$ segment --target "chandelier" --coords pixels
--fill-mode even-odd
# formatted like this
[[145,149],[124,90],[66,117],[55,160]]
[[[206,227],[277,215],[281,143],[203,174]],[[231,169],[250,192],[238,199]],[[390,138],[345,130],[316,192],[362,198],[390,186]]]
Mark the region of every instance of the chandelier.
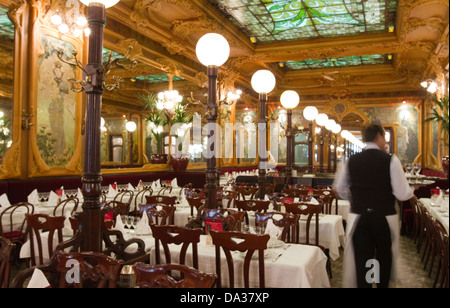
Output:
[[76,37],[80,37],[84,34],[87,38],[90,34],[90,30],[87,24],[87,20],[84,16],[80,14],[80,4],[78,0],[67,0],[65,7],[69,9],[64,13],[57,10],[55,14],[51,16],[50,21],[51,19],[52,24],[56,26],[58,30],[61,34],[66,34],[70,33]]
[[178,104],[182,102],[183,98],[179,93],[177,90],[170,90],[162,92],[158,93],[157,109],[161,110],[174,111]]

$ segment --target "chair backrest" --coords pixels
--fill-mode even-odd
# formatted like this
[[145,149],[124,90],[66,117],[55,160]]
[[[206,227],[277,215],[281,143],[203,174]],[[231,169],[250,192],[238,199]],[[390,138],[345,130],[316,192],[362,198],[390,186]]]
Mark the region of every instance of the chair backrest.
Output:
[[245,218],[247,225],[249,225],[249,221],[248,214],[249,211],[258,212],[266,212],[269,208],[271,201],[257,200],[235,200],[235,205],[238,209],[239,211],[243,211],[246,213]]
[[153,195],[149,196],[146,196],[146,204],[163,204],[173,206],[175,206],[176,200],[177,202],[177,198],[175,195],[174,197],[157,195]]
[[59,202],[55,208],[54,209],[52,215],[55,216],[65,216],[66,212],[66,211],[70,211],[71,216],[72,215],[76,213],[79,205],[79,201],[77,197],[71,197],[73,198],[68,198]]
[[9,288],[10,281],[11,275],[11,269],[14,262],[14,254],[16,247],[13,243],[4,237],[0,237],[0,288]]
[[258,200],[236,200],[235,202],[236,208],[237,208],[242,211],[243,211],[266,212],[269,208],[271,202],[270,201]]
[[130,205],[133,200],[134,192],[130,190],[123,190],[125,191],[121,191],[114,197],[114,201],[117,201]]
[[200,207],[204,205],[206,199],[201,197],[193,197],[195,198],[190,197],[186,199],[188,201],[190,208],[190,212],[191,216],[194,216],[194,207],[197,211],[198,212]]
[[149,224],[164,225],[173,224],[176,207],[164,204],[148,204],[144,205],[140,205],[140,214],[146,212],[149,219]]
[[282,190],[282,193],[285,194],[286,197],[295,198],[299,198],[304,199],[309,195],[309,191],[310,190],[306,189],[290,188],[286,188]]
[[[239,194],[239,193],[235,191],[230,191],[222,190],[217,192],[218,198],[217,196],[219,206],[222,207],[227,208],[231,207],[232,203],[232,202],[236,200]],[[226,204],[224,207],[224,202],[226,199]]]
[[148,203],[147,202],[146,196],[150,196],[153,194],[153,190],[149,187],[143,189],[137,193],[134,199],[134,204],[133,202],[131,209],[130,207],[130,212],[135,214],[136,216],[139,212],[139,205],[144,204]]
[[185,191],[186,197],[191,198],[206,198],[206,196],[205,189],[201,188],[187,188],[189,189],[185,189]]
[[239,193],[238,197],[239,201],[242,197],[242,200],[249,200],[253,199],[255,195],[259,190],[259,188],[258,187],[246,186],[240,185],[236,185],[234,189]]
[[439,288],[448,288],[449,286],[449,242],[449,236],[445,228],[437,219],[433,218],[433,231],[435,235],[437,247],[438,256],[440,259],[441,265],[439,273],[437,273],[435,278],[434,287],[438,286],[438,280],[440,277]]
[[[47,261],[44,257],[44,249],[47,247],[45,254],[51,257],[55,250],[54,241],[56,239],[58,244],[63,242],[63,232],[65,217],[63,216],[51,216],[43,214],[26,214],[28,240],[30,241],[30,251],[31,265],[33,266],[42,264]],[[43,240],[41,232],[46,231],[47,239],[46,244]],[[36,245],[38,250],[36,252]]]
[[266,227],[269,219],[271,219],[275,226],[282,228],[282,233],[279,240],[290,243],[298,243],[297,232],[297,227],[300,219],[300,215],[296,214],[289,213],[275,212],[271,212],[269,213],[255,213],[255,225],[261,227],[261,226]]
[[236,227],[236,220],[234,216],[229,214],[225,215],[225,211],[221,209],[210,209],[202,208],[203,212],[202,214],[206,223],[207,220],[214,221],[219,221],[221,222],[223,227],[223,231],[233,231]]
[[[332,214],[332,208],[333,202],[337,201],[335,192],[333,190],[321,189],[318,189],[314,190],[313,194],[317,199],[317,201],[321,203],[323,206],[323,210],[324,214]],[[337,212],[337,205],[336,207],[336,214]]]
[[12,205],[4,210],[0,211],[0,236],[4,237],[8,239],[14,243],[24,243],[26,238],[26,223],[25,214],[34,214],[34,205],[27,202],[23,202]]
[[116,219],[118,215],[125,216],[129,214],[130,205],[128,203],[124,203],[119,201],[111,201],[104,203],[102,206],[102,211],[105,215],[105,221],[108,220],[112,220],[112,225],[114,226],[116,222]]
[[[311,222],[314,217],[315,221],[315,241],[313,245],[319,246],[319,217],[323,210],[323,205],[319,204],[319,205],[307,203],[294,203],[292,204],[285,204],[286,212],[289,213],[301,215],[305,215],[306,217],[305,244],[310,245],[312,241],[311,238],[311,231],[310,233]],[[298,240],[297,243],[299,243],[301,237],[300,230],[300,222],[297,228],[297,236]]]
[[[123,260],[115,260],[103,254],[94,252],[85,252],[65,253],[59,250],[56,254],[56,269],[60,274],[60,288],[115,288],[120,278],[120,273],[123,266]],[[73,278],[72,281],[68,281],[67,277]]]
[[200,236],[204,230],[200,229],[191,229],[174,226],[161,226],[151,225],[152,230],[152,234],[155,239],[155,256],[156,264],[160,264],[160,247],[159,243],[161,243],[163,247],[166,263],[172,263],[169,245],[170,244],[182,245],[180,252],[179,259],[177,263],[185,265],[186,263],[186,256],[189,246],[192,246],[192,266],[198,270],[198,244],[200,241]]
[[236,261],[233,258],[232,251],[237,251],[245,253],[243,268],[244,288],[250,288],[250,262],[251,264],[253,254],[258,250],[259,276],[259,288],[265,288],[265,278],[264,255],[270,236],[268,235],[261,235],[247,234],[239,232],[221,232],[211,231],[211,235],[213,243],[216,247],[216,272],[218,276],[218,288],[221,288],[221,259],[220,252],[222,248],[226,257],[228,267],[228,271],[230,283],[229,287],[234,289],[235,283],[235,273],[234,266]]
[[[204,273],[185,265],[177,264],[150,265],[140,263],[133,265],[133,267],[136,277],[136,283],[138,287],[143,288],[213,288],[217,280],[217,275],[213,274]],[[170,275],[174,272],[180,272],[180,276],[174,278]],[[180,281],[179,277],[182,277]]]

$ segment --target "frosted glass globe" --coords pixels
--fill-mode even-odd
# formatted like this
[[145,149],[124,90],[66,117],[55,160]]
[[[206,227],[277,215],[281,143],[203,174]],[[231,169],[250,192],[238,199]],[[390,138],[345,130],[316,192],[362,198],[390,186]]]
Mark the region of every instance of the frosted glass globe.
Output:
[[79,1],[87,6],[88,6],[92,3],[98,3],[102,4],[107,8],[111,7],[117,4],[120,0],[81,0]]
[[137,128],[137,126],[135,122],[134,121],[130,121],[126,123],[126,127],[127,131],[132,132],[134,132]]
[[260,70],[255,73],[252,77],[251,83],[254,90],[258,93],[270,93],[275,87],[276,83],[276,79],[274,75],[271,71],[267,70]]
[[322,113],[318,115],[316,119],[316,123],[321,126],[324,126],[326,124],[328,120],[328,116],[325,114]]
[[280,100],[283,107],[287,109],[293,109],[297,107],[300,102],[300,98],[297,92],[291,90],[287,90],[289,91],[286,91],[281,95]]
[[314,121],[317,117],[319,113],[317,108],[313,106],[309,106],[305,108],[303,112],[303,116],[304,116],[306,120],[310,121]]
[[197,44],[196,49],[197,58],[203,65],[208,66],[220,66],[224,64],[228,59],[230,55],[230,47],[227,40],[221,35],[216,33],[209,33],[200,38]]

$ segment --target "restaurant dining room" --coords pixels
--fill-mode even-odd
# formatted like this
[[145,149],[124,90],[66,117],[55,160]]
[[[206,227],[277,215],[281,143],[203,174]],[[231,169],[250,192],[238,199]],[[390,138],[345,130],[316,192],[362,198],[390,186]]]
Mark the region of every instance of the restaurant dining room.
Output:
[[191,292],[170,290],[167,302],[220,304],[238,302],[277,303],[290,293],[273,291],[294,288],[449,288],[449,0],[0,0],[0,288],[191,288]]

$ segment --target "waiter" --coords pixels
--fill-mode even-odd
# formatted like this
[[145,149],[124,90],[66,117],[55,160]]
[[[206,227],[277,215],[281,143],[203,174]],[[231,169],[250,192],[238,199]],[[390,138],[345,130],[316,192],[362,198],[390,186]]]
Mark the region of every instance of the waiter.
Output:
[[339,197],[351,201],[351,211],[347,227],[347,243],[344,255],[344,268],[343,287],[371,288],[375,282],[379,288],[388,288],[390,280],[395,281],[398,256],[399,224],[395,206],[396,200],[405,201],[413,198],[414,190],[409,185],[401,163],[396,155],[390,155],[385,152],[386,145],[385,132],[382,126],[374,124],[363,129],[363,139],[366,144],[365,150],[349,158],[338,170],[333,186]]

